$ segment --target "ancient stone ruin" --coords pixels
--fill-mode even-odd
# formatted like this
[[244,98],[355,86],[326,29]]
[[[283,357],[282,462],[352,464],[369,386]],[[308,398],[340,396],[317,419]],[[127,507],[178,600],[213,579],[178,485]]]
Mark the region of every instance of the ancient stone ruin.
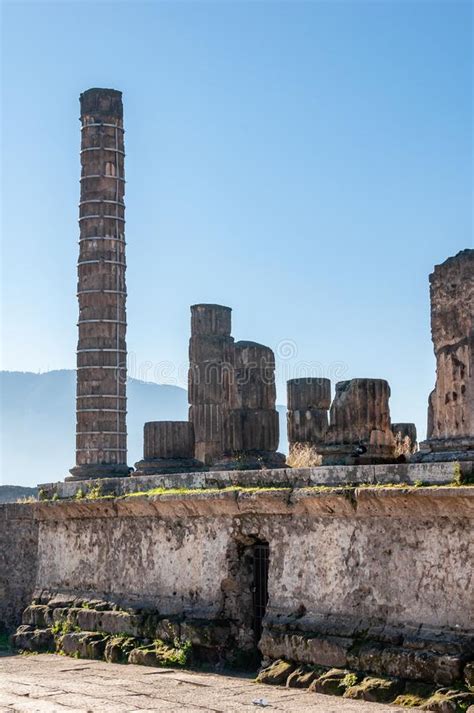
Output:
[[80,230],[78,271],[79,331],[77,354],[76,450],[76,465],[70,471],[74,479],[128,474],[126,420],[126,324],[124,162],[124,137],[122,96],[120,91],[105,89],[91,89],[81,94],[81,165],[79,217]]
[[416,424],[410,423],[400,422],[402,423],[392,423],[392,430],[395,441],[395,455],[398,456],[404,455],[405,456],[409,456],[415,453],[418,449]]
[[389,403],[390,389],[388,382],[382,379],[354,379],[337,383],[335,396],[330,409],[330,423],[325,440],[325,446],[321,450],[324,464],[345,463],[347,458],[357,458],[359,463],[370,462],[381,462],[394,457],[394,439],[391,427]]
[[[372,464],[395,461],[395,441],[391,426],[389,405],[390,387],[384,379],[354,379],[337,383],[335,396],[331,405],[330,392],[330,381],[326,379],[295,379],[288,382],[288,414],[287,419],[290,453],[299,445],[310,445],[321,458],[321,465],[334,465]],[[328,424],[328,411],[330,407],[330,419]]]
[[135,464],[135,476],[168,473],[182,473],[202,470],[205,466],[201,462],[194,458],[195,443],[193,423],[186,421],[158,421],[144,423],[144,450],[143,459]]
[[275,360],[273,352],[269,347],[250,341],[240,341],[234,344],[234,370],[230,393],[230,407],[224,423],[224,442],[223,457],[215,463],[215,468],[236,467],[258,468],[263,467],[285,467],[285,457],[277,451],[279,439],[279,417],[275,407],[276,398],[275,379]]
[[126,465],[124,169],[121,93],[97,88],[81,95],[82,126],[77,397],[77,453],[71,479],[40,486],[39,501],[0,505],[0,634],[6,630],[19,650],[155,666],[230,667],[254,671],[263,666],[259,680],[355,698],[393,702],[423,697],[425,711],[464,710],[474,699],[474,640],[470,547],[474,537],[472,327],[474,250],[466,250],[437,267],[431,277],[432,329],[437,361],[437,383],[430,400],[428,439],[410,458],[427,462],[399,462],[398,439],[407,443],[403,461],[416,449],[416,428],[410,423],[391,424],[387,380],[361,378],[338,382],[332,404],[329,379],[293,379],[288,382],[288,432],[291,450],[300,445],[313,447],[323,462],[315,467],[285,467],[284,455],[278,453],[278,416],[275,406],[275,357],[270,347],[231,337],[231,308],[210,303],[192,306],[189,354],[189,420],[148,422],[144,427],[144,453],[132,478]]
[[329,378],[307,378],[291,379],[287,383],[287,402],[288,406],[287,419],[287,425],[289,448],[290,454],[297,445],[306,445],[317,448],[324,444],[328,428],[328,411],[331,401],[331,386]]
[[474,456],[474,305],[474,249],[465,249],[436,267],[430,277],[431,319],[431,330],[436,360],[436,385],[429,398],[427,440],[420,444],[420,452],[416,457],[424,461],[457,460],[472,460]]
[[188,380],[189,420],[193,425],[196,439],[195,458],[209,465],[222,455],[224,449],[223,432],[224,423],[230,407],[230,393],[234,364],[234,340],[231,334],[231,309],[220,305],[206,304],[198,304],[191,307],[191,335],[189,345],[189,354],[190,364]]
[[215,469],[242,467],[284,467],[285,457],[277,452],[279,437],[279,420],[275,405],[276,398],[274,354],[270,348],[254,342],[242,341],[235,343],[231,333],[231,308],[219,305],[198,304],[191,307],[190,365],[188,383],[189,417],[194,426],[196,437],[195,457]]

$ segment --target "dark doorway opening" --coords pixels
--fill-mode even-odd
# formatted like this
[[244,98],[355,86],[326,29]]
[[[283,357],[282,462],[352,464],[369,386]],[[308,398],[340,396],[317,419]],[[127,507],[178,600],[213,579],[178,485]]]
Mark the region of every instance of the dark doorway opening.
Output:
[[268,583],[269,561],[269,546],[268,542],[257,542],[252,546],[253,572],[253,585],[252,589],[253,597],[253,628],[255,640],[257,646],[262,633],[262,623],[265,615],[268,599]]

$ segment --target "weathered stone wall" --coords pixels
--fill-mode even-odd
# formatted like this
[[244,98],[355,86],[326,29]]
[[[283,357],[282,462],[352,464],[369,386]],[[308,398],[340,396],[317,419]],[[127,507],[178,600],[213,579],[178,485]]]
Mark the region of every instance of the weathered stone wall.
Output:
[[[160,639],[168,621],[182,633],[193,629],[192,639],[218,659],[229,649],[252,653],[257,641],[266,660],[280,658],[329,667],[335,666],[447,685],[460,680],[465,662],[474,655],[474,634],[471,613],[474,489],[470,487],[350,487],[338,488],[317,487],[237,489],[90,500],[44,501],[29,507],[39,523],[38,565],[34,608],[27,611],[16,641],[21,648],[52,645],[51,621],[62,617],[90,630],[84,635],[94,638],[97,631],[123,631],[123,614],[141,621],[142,639],[149,625]],[[252,548],[260,543],[269,547],[268,603],[261,638],[253,616]],[[81,601],[92,600],[101,607],[93,616],[82,612]],[[101,612],[108,610],[112,621],[105,630]]]
[[153,606],[165,614],[187,609],[196,616],[215,617],[224,605],[225,581],[229,572],[229,551],[240,536],[255,536],[270,543],[269,617],[296,615],[304,607],[308,618],[336,614],[375,619],[398,625],[408,622],[437,626],[470,627],[470,550],[473,546],[474,489],[462,488],[421,489],[367,488],[329,491],[307,488],[275,491],[199,493],[182,496],[137,497],[108,501],[83,501],[37,504],[36,509],[40,522],[38,585],[44,589],[89,592]]
[[10,632],[17,626],[21,619],[21,613],[30,600],[36,583],[38,532],[38,524],[34,518],[34,512],[31,506],[24,504],[0,504],[0,631],[4,628]]

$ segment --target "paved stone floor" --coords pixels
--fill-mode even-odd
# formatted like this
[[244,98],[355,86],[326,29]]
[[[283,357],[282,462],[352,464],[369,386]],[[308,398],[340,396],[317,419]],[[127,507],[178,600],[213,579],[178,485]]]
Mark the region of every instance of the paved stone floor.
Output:
[[[30,656],[5,656],[0,658],[0,713],[15,711],[39,713],[136,713],[143,711],[182,711],[186,713],[200,713],[204,711],[219,713],[235,713],[247,711],[293,711],[315,713],[390,713],[407,711],[398,707],[349,700],[285,688],[257,685],[250,678],[179,670],[147,668],[143,666],[107,664],[99,661],[77,660],[55,655],[34,655]],[[252,701],[264,698],[269,704],[265,707],[255,705]]]

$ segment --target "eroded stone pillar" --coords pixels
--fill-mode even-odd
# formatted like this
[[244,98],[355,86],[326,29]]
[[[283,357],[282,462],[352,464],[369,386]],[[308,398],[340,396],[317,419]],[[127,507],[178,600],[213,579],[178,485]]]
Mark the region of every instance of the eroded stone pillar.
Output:
[[330,423],[325,440],[325,446],[321,448],[324,464],[340,464],[356,462],[363,463],[375,463],[394,459],[394,439],[391,427],[389,404],[390,388],[388,382],[382,379],[353,379],[337,383],[335,396],[330,409]]
[[207,464],[212,463],[222,455],[224,446],[223,439],[224,422],[229,410],[230,391],[233,374],[234,341],[231,335],[231,308],[212,304],[198,304],[191,307],[191,335],[189,347],[190,365],[188,379],[189,421],[194,425],[195,441],[195,458]]
[[329,379],[308,377],[289,380],[287,384],[287,430],[290,455],[296,444],[307,445],[315,448],[324,443],[328,427],[328,410],[330,406],[331,386]]
[[474,334],[473,320],[474,308],[474,249],[465,249],[436,267],[430,277],[431,321],[432,338],[436,360],[436,385],[429,398],[427,440],[420,444],[420,451],[413,458],[424,460],[474,460],[474,399],[473,356]]
[[144,423],[144,450],[143,459],[135,464],[136,471],[134,476],[155,474],[198,471],[204,469],[204,464],[194,458],[195,442],[193,424],[188,421],[157,421]]
[[269,347],[250,341],[240,341],[234,344],[234,376],[230,396],[230,409],[224,423],[224,457],[215,467],[241,467],[245,468],[280,467],[285,466],[285,457],[277,451],[279,440],[279,416],[275,406],[276,398],[275,375],[275,359],[273,351]]
[[79,210],[80,233],[78,270],[79,332],[77,352],[76,465],[70,471],[74,480],[128,474],[127,457],[126,410],[126,293],[125,270],[124,139],[122,93],[111,89],[91,89],[81,94],[81,186]]

